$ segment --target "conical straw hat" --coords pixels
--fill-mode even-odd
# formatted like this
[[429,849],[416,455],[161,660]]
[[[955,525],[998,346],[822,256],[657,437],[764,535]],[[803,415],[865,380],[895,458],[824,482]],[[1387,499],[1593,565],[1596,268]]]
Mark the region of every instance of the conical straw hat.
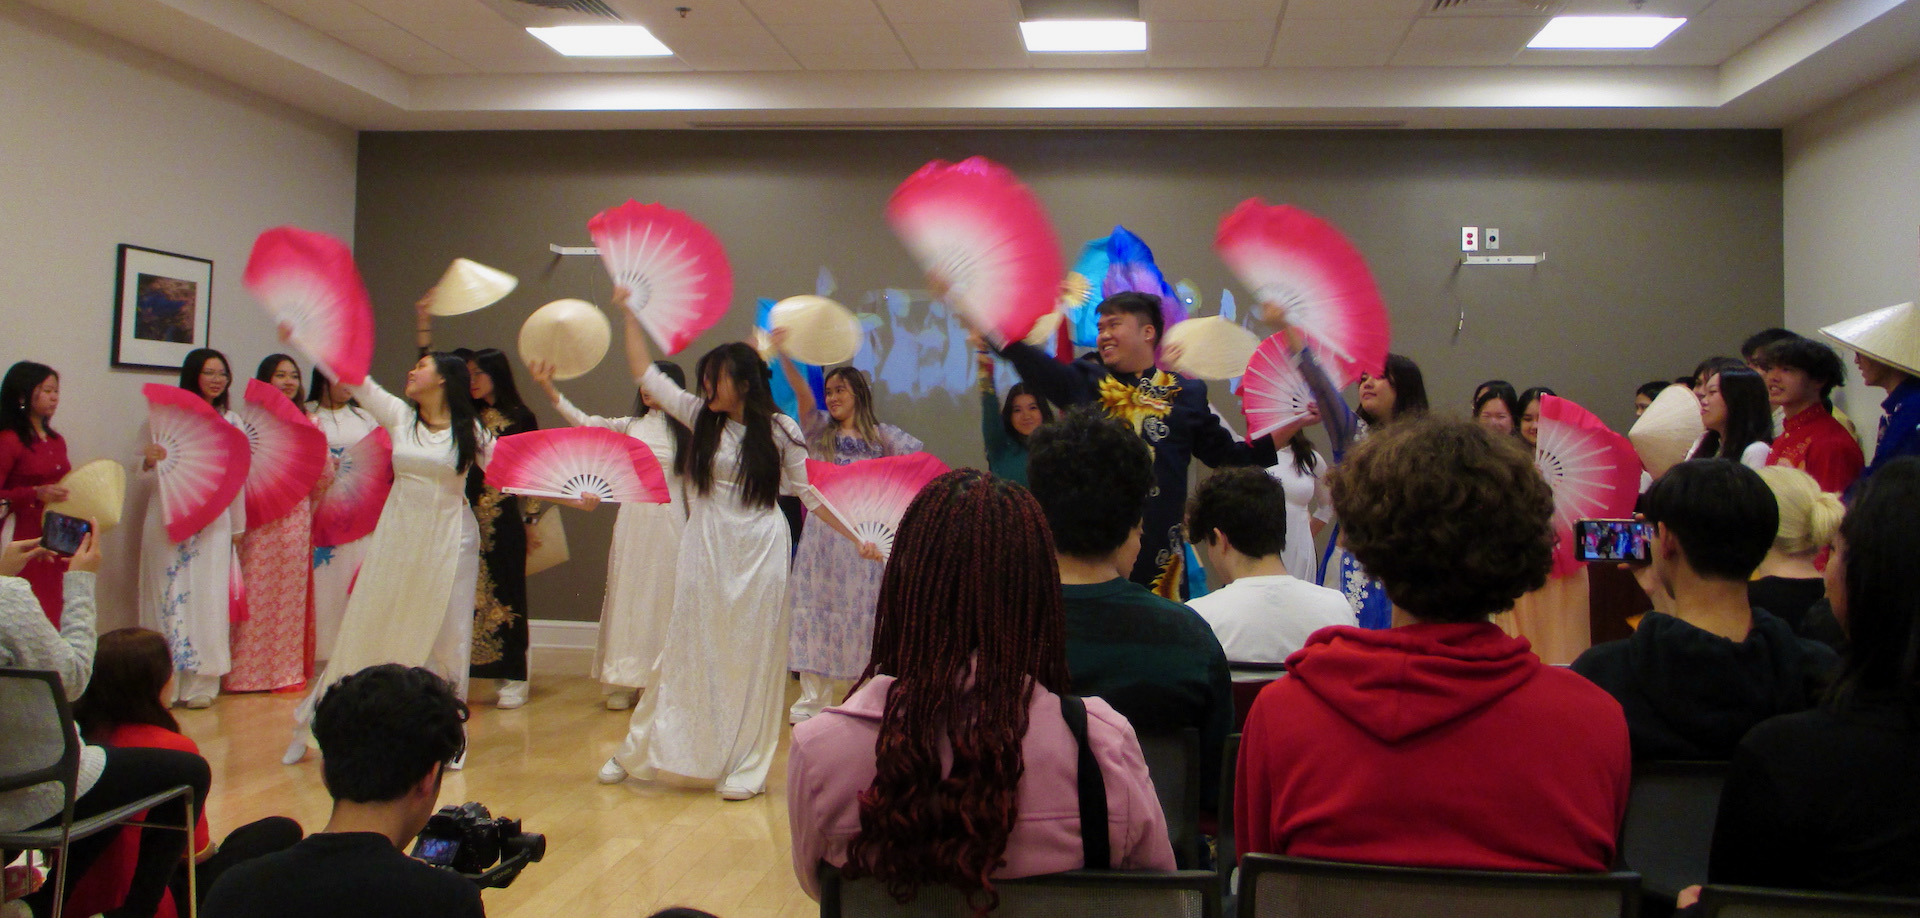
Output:
[[108,459],[97,459],[71,471],[59,484],[69,490],[68,500],[46,505],[45,510],[92,521],[103,531],[117,526],[121,519],[126,485],[126,472],[119,463]]
[[1181,346],[1180,364],[1174,368],[1181,372],[1204,379],[1230,379],[1243,375],[1261,340],[1250,331],[1217,315],[1181,321],[1168,331],[1165,344]]
[[1821,329],[1822,334],[1842,345],[1913,376],[1920,376],[1920,310],[1912,301],[1873,311]]
[[1628,436],[1646,471],[1657,478],[1684,459],[1705,431],[1701,416],[1699,400],[1691,389],[1683,385],[1673,385],[1662,391],[1630,429]]
[[850,361],[860,350],[864,334],[857,319],[845,306],[827,297],[815,295],[798,295],[784,299],[774,305],[768,315],[769,327],[786,331],[784,351],[798,361],[815,366],[826,366]]
[[580,377],[592,370],[605,357],[611,342],[611,325],[603,312],[591,303],[577,299],[561,299],[540,307],[524,322],[518,340],[520,354],[524,362],[544,361],[554,365],[554,379],[565,380]]
[[500,270],[463,258],[456,258],[434,288],[429,311],[432,315],[451,316],[476,311],[495,303],[517,287],[517,278]]

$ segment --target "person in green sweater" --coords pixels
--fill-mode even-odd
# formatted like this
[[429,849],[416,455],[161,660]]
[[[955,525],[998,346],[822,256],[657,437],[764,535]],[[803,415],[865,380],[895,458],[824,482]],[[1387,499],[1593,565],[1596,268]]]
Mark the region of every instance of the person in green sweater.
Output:
[[994,360],[992,352],[976,341],[975,346],[977,359],[982,410],[982,432],[989,469],[995,476],[1026,486],[1029,449],[1027,441],[1035,429],[1054,420],[1052,408],[1023,382],[1010,387],[1003,404],[999,399],[994,382]]

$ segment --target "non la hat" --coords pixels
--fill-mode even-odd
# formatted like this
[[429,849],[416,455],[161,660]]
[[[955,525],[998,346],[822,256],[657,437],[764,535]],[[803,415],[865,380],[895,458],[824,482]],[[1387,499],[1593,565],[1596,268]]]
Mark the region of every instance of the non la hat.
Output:
[[1920,310],[1913,301],[1883,308],[1822,328],[1821,334],[1842,345],[1913,376],[1920,376]]
[[605,356],[610,346],[612,334],[611,325],[603,312],[591,303],[577,299],[560,299],[542,306],[526,319],[519,334],[518,345],[523,362],[544,361],[552,365],[555,380],[567,380],[582,376],[593,369]]
[[428,310],[432,315],[447,316],[464,314],[484,308],[500,300],[517,287],[518,280],[515,276],[465,258],[456,258],[433,289]]

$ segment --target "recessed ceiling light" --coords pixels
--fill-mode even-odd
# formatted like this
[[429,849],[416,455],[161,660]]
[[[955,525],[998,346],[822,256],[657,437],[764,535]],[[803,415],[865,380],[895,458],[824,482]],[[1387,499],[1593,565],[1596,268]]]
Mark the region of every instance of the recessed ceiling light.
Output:
[[1685,18],[1622,16],[1560,16],[1552,19],[1527,45],[1530,49],[1645,49],[1657,46],[1671,33],[1686,22]]
[[670,56],[674,53],[642,25],[591,25],[587,26],[531,27],[526,30],[562,55],[573,57],[649,57]]
[[1048,20],[1021,21],[1020,26],[1026,49],[1031,52],[1134,52],[1147,50],[1146,22],[1136,20]]

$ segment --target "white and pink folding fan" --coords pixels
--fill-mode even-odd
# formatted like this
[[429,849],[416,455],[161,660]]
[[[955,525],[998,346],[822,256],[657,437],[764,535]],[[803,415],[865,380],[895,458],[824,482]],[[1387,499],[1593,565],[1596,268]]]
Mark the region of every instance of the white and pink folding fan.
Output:
[[1282,308],[1288,323],[1301,330],[1336,379],[1355,379],[1362,373],[1381,374],[1392,334],[1386,308],[1363,255],[1336,227],[1309,212],[1286,205],[1270,206],[1256,197],[1243,202],[1220,222],[1215,241],[1216,252],[1259,302]]
[[1310,417],[1315,401],[1309,386],[1292,359],[1281,335],[1276,333],[1261,343],[1248,363],[1242,378],[1240,395],[1249,430],[1248,441],[1257,441],[1282,428]]
[[1006,343],[1023,340],[1037,320],[1055,309],[1065,268],[1057,236],[1039,200],[1004,167],[978,156],[956,163],[930,161],[898,187],[888,203],[887,216],[894,229],[923,269],[946,287],[946,301],[967,315],[983,333],[992,332]]
[[251,460],[244,491],[249,528],[278,520],[310,496],[329,459],[327,438],[300,409],[276,387],[257,379],[248,379],[243,398],[233,406],[250,444]]
[[1620,519],[1632,516],[1638,493],[1641,463],[1629,440],[1608,428],[1599,418],[1573,402],[1549,394],[1542,397],[1534,464],[1554,494],[1554,525],[1556,536],[1554,576],[1565,576],[1579,567],[1573,556],[1573,523],[1582,519]]
[[149,424],[152,441],[165,449],[168,456],[155,466],[168,540],[179,543],[195,535],[231,506],[247,479],[250,460],[249,438],[198,395],[175,386],[149,382],[142,389],[149,406]]
[[287,331],[290,342],[309,357],[330,378],[355,386],[365,380],[370,363],[374,337],[371,303],[348,246],[332,236],[287,226],[264,231],[256,240],[243,276],[243,284],[261,303],[270,317]]
[[949,467],[930,453],[921,452],[900,456],[876,458],[841,465],[809,459],[807,463],[809,483],[858,538],[875,543],[883,555],[890,555],[895,533],[908,506],[928,482],[949,471]]
[[598,494],[603,503],[668,503],[671,494],[664,473],[651,449],[641,441],[604,428],[570,427],[540,430],[504,437],[497,441],[485,478],[488,484],[504,492],[529,496],[571,500],[588,491]]
[[313,531],[314,543],[321,547],[344,545],[369,535],[376,527],[394,479],[391,436],[384,428],[377,428],[343,452],[337,463],[333,480],[315,503]]
[[730,264],[721,243],[712,232],[686,214],[658,204],[643,205],[632,200],[599,213],[588,222],[589,232],[614,283],[629,290],[628,305],[648,333],[671,355],[678,352],[727,312],[733,288]]

